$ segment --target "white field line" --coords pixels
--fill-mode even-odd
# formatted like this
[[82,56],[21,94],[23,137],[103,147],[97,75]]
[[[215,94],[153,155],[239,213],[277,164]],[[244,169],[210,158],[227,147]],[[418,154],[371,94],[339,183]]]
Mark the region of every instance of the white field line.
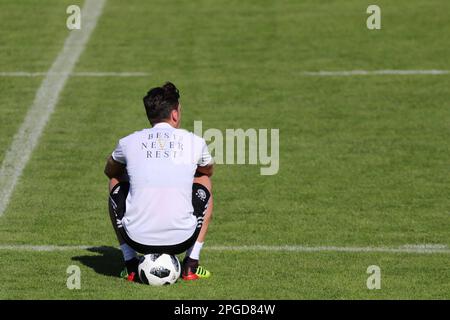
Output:
[[72,30],[66,39],[62,49],[50,68],[37,92],[33,103],[29,109],[21,126],[15,135],[11,145],[7,151],[0,169],[0,216],[4,213],[14,188],[34,149],[38,143],[39,138],[44,129],[46,124],[58,101],[59,95],[63,88],[69,75],[73,69],[79,57],[83,51],[87,43],[101,13],[106,0],[86,0],[82,10],[83,24],[81,30]]
[[[246,245],[242,246],[204,246],[205,251],[215,251],[224,252],[228,251],[243,252],[302,252],[333,252],[356,253],[395,253],[418,254],[450,254],[450,249],[445,245],[406,245],[398,247],[349,247],[327,246],[313,246],[291,245],[276,246],[262,245]],[[86,245],[74,246],[40,245],[0,245],[0,250],[27,251],[48,252],[63,251],[94,250],[111,250],[116,248],[104,246],[90,246]]]
[[306,71],[301,73],[302,75],[309,76],[360,76],[381,75],[443,75],[450,74],[450,70],[375,70],[371,71],[363,70],[352,70],[350,71],[322,71],[312,72]]
[[382,253],[416,253],[420,254],[441,253],[450,254],[450,250],[445,246],[424,246],[420,245],[414,246],[388,247],[349,247],[327,246],[308,246],[294,245],[274,246],[254,245],[252,246],[219,246],[205,247],[205,249],[220,251],[259,251],[282,252],[334,252],[357,253],[373,253],[377,252]]
[[48,75],[55,76],[60,76],[83,77],[145,77],[151,74],[147,72],[28,72],[18,71],[16,72],[0,72],[0,77],[35,77],[50,76]]

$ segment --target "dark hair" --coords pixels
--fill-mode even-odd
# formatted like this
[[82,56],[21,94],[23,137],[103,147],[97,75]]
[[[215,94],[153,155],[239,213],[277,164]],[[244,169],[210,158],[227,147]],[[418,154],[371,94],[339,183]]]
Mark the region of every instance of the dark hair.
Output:
[[152,126],[169,118],[172,111],[178,107],[178,100],[180,96],[178,90],[173,83],[167,82],[161,87],[156,87],[149,90],[147,94],[143,99],[144,104],[148,120],[149,120]]

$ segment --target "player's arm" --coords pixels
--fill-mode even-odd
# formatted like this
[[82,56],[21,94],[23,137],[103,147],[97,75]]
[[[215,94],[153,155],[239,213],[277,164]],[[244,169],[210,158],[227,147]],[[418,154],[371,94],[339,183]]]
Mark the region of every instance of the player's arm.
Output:
[[118,183],[122,181],[128,181],[128,176],[126,170],[126,166],[123,164],[117,161],[111,156],[109,156],[106,163],[104,171],[105,175],[109,178],[109,191],[111,191],[114,186]]
[[203,176],[205,175],[209,177],[211,177],[213,174],[214,165],[214,161],[209,151],[205,140],[203,138],[200,140],[201,148],[200,156],[197,163],[197,168],[195,173],[195,177]]
[[110,155],[107,160],[104,171],[105,175],[110,179],[112,179],[123,180],[126,175],[126,166],[123,164],[119,162],[114,160],[112,156]]
[[214,165],[212,164],[208,164],[210,165],[202,166],[197,166],[197,169],[195,175],[196,176],[207,175],[205,176],[211,177],[213,174]]

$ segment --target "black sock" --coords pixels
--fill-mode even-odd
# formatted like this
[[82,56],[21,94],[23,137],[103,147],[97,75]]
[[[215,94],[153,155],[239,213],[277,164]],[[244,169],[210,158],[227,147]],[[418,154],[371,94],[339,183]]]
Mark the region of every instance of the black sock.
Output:
[[137,274],[138,272],[139,259],[136,257],[133,258],[127,261],[125,261],[125,265],[127,269],[128,274],[130,274],[133,272]]
[[189,257],[185,257],[184,261],[183,261],[186,266],[190,268],[193,272],[195,272],[198,266],[199,262],[199,260],[196,260]]

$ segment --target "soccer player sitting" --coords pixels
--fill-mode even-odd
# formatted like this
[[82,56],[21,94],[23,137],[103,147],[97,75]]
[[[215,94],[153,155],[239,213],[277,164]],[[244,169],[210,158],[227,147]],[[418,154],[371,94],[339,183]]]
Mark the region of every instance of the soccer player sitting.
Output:
[[138,279],[137,271],[138,263],[137,252],[144,254],[154,253],[179,254],[186,252],[182,267],[182,279],[191,280],[210,277],[210,272],[199,265],[200,253],[212,214],[211,176],[213,171],[213,161],[204,139],[180,128],[181,118],[181,105],[179,101],[179,92],[173,84],[169,82],[162,86],[151,89],[143,99],[147,117],[152,127],[135,132],[121,139],[106,164],[105,173],[110,180],[109,213],[124,257],[126,269],[121,274],[132,282]]

